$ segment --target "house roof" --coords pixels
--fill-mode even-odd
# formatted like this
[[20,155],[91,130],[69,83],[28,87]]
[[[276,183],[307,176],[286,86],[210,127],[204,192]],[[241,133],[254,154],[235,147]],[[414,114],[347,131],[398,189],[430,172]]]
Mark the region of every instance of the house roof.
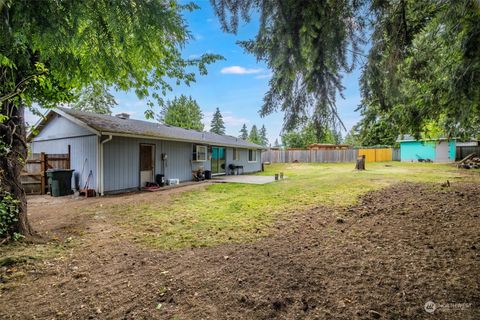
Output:
[[168,140],[182,141],[223,146],[239,147],[260,149],[264,149],[263,146],[249,142],[233,136],[198,131],[147,121],[131,119],[123,119],[115,116],[98,114],[59,107],[59,108],[50,111],[44,119],[36,126],[39,131],[51,117],[52,113],[56,113],[90,129],[97,134],[102,135],[125,136],[129,136]]

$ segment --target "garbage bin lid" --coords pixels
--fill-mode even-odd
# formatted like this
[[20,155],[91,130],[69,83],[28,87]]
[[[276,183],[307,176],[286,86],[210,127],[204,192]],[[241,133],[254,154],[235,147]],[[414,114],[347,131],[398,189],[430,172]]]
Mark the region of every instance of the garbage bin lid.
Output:
[[76,170],[73,169],[49,169],[45,172],[49,173],[47,172],[71,172]]

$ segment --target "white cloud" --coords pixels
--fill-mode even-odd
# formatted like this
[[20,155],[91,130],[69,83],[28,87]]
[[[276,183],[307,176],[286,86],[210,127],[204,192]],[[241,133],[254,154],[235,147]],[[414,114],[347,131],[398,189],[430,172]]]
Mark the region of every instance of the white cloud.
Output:
[[237,66],[229,66],[231,67],[226,67],[221,69],[221,73],[224,74],[257,74],[262,72],[264,70],[262,69],[244,68],[245,67]]

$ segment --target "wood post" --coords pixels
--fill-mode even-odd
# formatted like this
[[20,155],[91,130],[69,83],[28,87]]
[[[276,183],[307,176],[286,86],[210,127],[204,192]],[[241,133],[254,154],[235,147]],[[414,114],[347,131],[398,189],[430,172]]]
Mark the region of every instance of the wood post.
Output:
[[42,152],[40,155],[40,162],[41,178],[40,176],[41,184],[40,194],[45,194],[46,186],[46,171],[47,169],[46,160],[47,162],[45,153]]

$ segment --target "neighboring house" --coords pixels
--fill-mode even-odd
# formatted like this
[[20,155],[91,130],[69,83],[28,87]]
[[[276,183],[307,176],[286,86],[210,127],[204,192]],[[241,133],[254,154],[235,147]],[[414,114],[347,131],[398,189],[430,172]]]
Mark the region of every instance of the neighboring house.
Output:
[[248,142],[236,137],[192,130],[145,121],[129,119],[128,113],[115,116],[102,115],[63,108],[58,108],[50,111],[36,127],[38,134],[29,136],[31,152],[57,154],[66,153],[70,145],[71,165],[78,177],[80,186],[84,186],[90,173],[89,187],[96,190],[98,194],[116,193],[137,190],[148,182],[155,181],[156,174],[163,174],[166,179],[192,180],[192,171],[202,167],[214,174],[227,174],[229,164],[243,167],[244,173],[261,171],[261,156],[262,146]]
[[406,135],[402,137],[404,138],[397,141],[400,143],[400,157],[402,162],[415,162],[424,159],[428,159],[434,162],[455,162],[456,147],[456,143],[455,139],[451,139],[441,138],[437,139],[415,140],[412,136]]

